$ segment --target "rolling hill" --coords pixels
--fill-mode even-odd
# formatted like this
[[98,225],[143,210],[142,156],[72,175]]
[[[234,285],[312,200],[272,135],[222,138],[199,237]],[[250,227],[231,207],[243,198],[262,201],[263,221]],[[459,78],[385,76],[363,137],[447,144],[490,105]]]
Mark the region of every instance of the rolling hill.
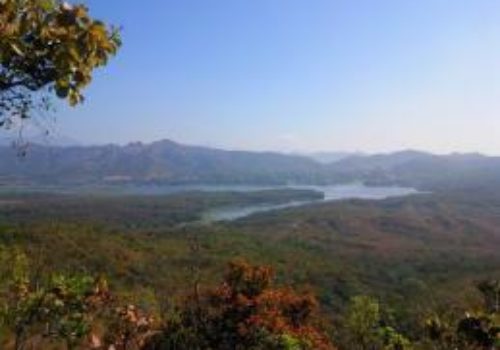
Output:
[[11,147],[0,147],[0,181],[5,185],[14,184],[62,184],[66,185],[87,184],[142,183],[165,184],[256,184],[260,185],[307,184],[332,184],[359,181],[374,185],[403,185],[425,190],[430,190],[500,186],[500,157],[489,157],[478,154],[435,155],[416,151],[404,151],[386,154],[346,156],[329,163],[321,162],[310,157],[269,152],[232,151],[204,147],[183,145],[169,140],[165,140],[147,144],[134,142],[124,146],[113,145],[91,146],[54,146],[34,145],[29,148],[26,156],[20,157]]
[[168,140],[148,144],[134,143],[123,146],[111,145],[83,147],[48,147],[34,144],[28,151],[26,157],[20,158],[12,148],[0,148],[0,172],[3,176],[4,183],[14,180],[29,183],[55,183],[74,184],[130,182],[167,183],[171,184],[188,183],[232,183],[275,184],[289,182],[301,182],[310,183],[316,181],[316,176],[321,173],[321,165],[306,157],[285,155],[268,152],[259,153],[255,152],[229,151],[202,147],[182,145]]

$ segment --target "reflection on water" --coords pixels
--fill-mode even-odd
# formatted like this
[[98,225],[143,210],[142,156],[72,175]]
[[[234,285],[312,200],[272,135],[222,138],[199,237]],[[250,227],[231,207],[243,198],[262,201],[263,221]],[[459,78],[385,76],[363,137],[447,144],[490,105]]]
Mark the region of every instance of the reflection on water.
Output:
[[386,198],[404,196],[417,193],[419,192],[412,188],[398,187],[394,186],[388,187],[374,187],[366,186],[362,184],[356,183],[357,184],[325,186],[290,186],[286,188],[299,189],[306,189],[318,191],[324,193],[324,198],[318,200],[296,201],[291,201],[287,203],[274,205],[259,205],[239,207],[230,207],[213,209],[205,213],[204,219],[208,221],[230,221],[245,217],[253,214],[282,209],[320,202],[351,199],[381,200]]

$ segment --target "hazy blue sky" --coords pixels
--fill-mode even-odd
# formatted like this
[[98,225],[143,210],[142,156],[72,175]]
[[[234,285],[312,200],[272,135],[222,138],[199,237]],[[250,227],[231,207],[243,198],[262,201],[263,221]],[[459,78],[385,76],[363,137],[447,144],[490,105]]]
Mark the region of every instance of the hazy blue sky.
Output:
[[150,141],[169,137],[182,142],[242,149],[387,151],[405,148],[415,148],[439,152],[460,151],[477,151],[500,154],[500,0],[343,0],[145,0],[141,1],[87,0],[93,15],[122,26],[124,45],[118,57],[96,76],[93,86],[87,90],[87,103],[78,109],[60,108],[57,129],[63,134],[85,143],[126,142],[135,140]]

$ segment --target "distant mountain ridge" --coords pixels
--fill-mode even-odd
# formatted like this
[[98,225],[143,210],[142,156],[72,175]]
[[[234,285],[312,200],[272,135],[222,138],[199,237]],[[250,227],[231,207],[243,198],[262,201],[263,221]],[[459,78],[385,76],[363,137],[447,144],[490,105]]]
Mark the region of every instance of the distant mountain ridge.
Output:
[[410,150],[378,155],[348,155],[330,163],[322,162],[307,156],[282,154],[274,152],[231,151],[213,148],[183,145],[169,140],[163,140],[147,144],[138,142],[125,145],[79,146],[58,146],[34,145],[29,148],[25,157],[21,157],[10,147],[0,147],[0,183],[7,185],[14,183],[31,184],[64,184],[68,185],[118,183],[199,184],[257,184],[261,185],[306,184],[329,184],[359,181],[375,185],[400,185],[411,186],[421,189],[430,189],[500,185],[500,157],[489,157],[478,154],[453,154],[444,156]]
[[0,172],[3,178],[15,178],[19,181],[42,183],[90,183],[131,181],[136,182],[183,183],[264,183],[274,184],[290,182],[316,182],[315,176],[321,172],[321,166],[313,160],[302,156],[292,156],[269,152],[228,151],[204,147],[183,145],[169,140],[164,140],[147,144],[137,142],[122,146],[112,145],[94,146],[49,147],[42,145],[33,145],[28,151],[26,157],[21,158],[9,147],[0,147]]
[[432,190],[454,188],[478,188],[490,186],[500,186],[500,157],[490,157],[475,153],[462,154],[436,155],[424,152],[407,150],[393,153],[367,156],[357,156],[346,158],[329,165],[330,169],[329,173],[334,173],[337,178],[354,179],[370,184],[394,184]]
[[303,154],[319,162],[326,164],[336,162],[340,160],[354,156],[359,156],[364,154],[360,152],[328,152],[325,151],[321,152],[315,152],[307,154]]

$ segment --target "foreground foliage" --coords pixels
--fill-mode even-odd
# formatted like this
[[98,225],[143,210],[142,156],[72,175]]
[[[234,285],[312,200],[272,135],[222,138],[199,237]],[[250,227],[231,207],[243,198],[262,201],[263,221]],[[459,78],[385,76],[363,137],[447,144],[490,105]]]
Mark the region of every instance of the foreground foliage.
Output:
[[325,334],[316,326],[318,303],[311,294],[298,294],[291,289],[274,287],[272,283],[273,273],[269,267],[251,266],[244,262],[235,262],[230,264],[222,284],[218,287],[202,293],[196,292],[181,305],[176,318],[167,321],[163,332],[157,343],[161,348],[170,349],[180,348],[197,349],[308,349],[328,350],[333,348]]
[[109,291],[106,280],[102,278],[93,279],[87,276],[74,276],[54,275],[42,282],[29,275],[25,256],[21,254],[6,254],[13,263],[6,271],[10,276],[2,286],[2,306],[1,321],[5,348],[16,349],[55,347],[60,348],[135,349],[333,349],[326,335],[318,327],[319,322],[316,316],[318,304],[311,294],[298,294],[290,289],[272,287],[272,270],[267,267],[252,266],[242,262],[231,263],[222,284],[218,287],[201,292],[197,290],[175,308],[175,313],[164,314],[162,322],[156,322],[154,318],[133,305],[120,306],[119,302]]
[[[328,321],[319,311],[319,305],[312,293],[297,293],[294,289],[274,286],[272,269],[265,266],[254,266],[239,260],[230,263],[221,284],[215,287],[204,288],[196,281],[190,294],[174,304],[170,309],[145,311],[136,305],[124,303],[109,290],[107,281],[103,277],[92,278],[87,275],[53,274],[49,276],[34,274],[25,255],[18,251],[10,252],[3,251],[1,255],[0,344],[4,349],[120,349],[124,350],[185,349],[291,349],[300,350],[313,349],[335,349],[326,330]],[[339,349],[366,350],[450,349],[483,350],[497,349],[500,345],[500,314],[497,307],[500,294],[496,280],[482,282],[478,287],[484,298],[483,307],[465,315],[452,317],[448,314],[436,314],[428,316],[424,326],[425,335],[418,339],[410,339],[398,332],[377,300],[366,296],[353,297],[335,330],[343,336],[335,340]]]
[[51,97],[55,95],[61,99],[65,99],[73,106],[83,101],[82,89],[91,82],[93,70],[106,64],[109,58],[116,53],[121,43],[117,29],[109,28],[102,22],[91,18],[86,7],[82,5],[73,6],[59,0],[0,0],[0,125],[10,127],[17,121],[31,117],[33,112],[50,108]]

